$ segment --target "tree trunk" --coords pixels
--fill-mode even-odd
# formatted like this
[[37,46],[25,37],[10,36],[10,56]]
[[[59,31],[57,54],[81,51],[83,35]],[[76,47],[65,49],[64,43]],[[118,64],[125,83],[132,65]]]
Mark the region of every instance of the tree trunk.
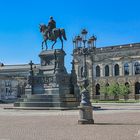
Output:
[[118,95],[114,95],[114,100],[119,100],[119,96]]

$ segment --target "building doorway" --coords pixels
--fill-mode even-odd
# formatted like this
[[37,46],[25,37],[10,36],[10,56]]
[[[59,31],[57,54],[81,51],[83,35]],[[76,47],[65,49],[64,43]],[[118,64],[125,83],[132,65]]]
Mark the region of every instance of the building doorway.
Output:
[[100,85],[98,84],[96,84],[96,95],[100,95]]
[[135,85],[135,94],[140,94],[140,83],[138,82],[136,82]]

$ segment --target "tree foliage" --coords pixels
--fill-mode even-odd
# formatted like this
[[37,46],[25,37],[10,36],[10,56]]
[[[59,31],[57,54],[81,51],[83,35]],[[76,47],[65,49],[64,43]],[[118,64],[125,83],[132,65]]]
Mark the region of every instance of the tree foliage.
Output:
[[121,95],[125,96],[129,94],[130,91],[129,86],[123,84],[119,85],[120,93],[120,95]]
[[120,95],[124,96],[125,97],[129,94],[130,90],[130,87],[128,85],[120,84],[120,85],[117,83],[114,83],[110,84],[111,85],[101,87],[101,93],[105,95],[105,96],[109,95],[113,95],[114,97],[115,98],[119,96]]
[[118,96],[119,94],[120,88],[119,90],[119,85],[116,83],[114,83],[110,85],[109,86],[108,88],[110,89],[108,90],[110,95]]

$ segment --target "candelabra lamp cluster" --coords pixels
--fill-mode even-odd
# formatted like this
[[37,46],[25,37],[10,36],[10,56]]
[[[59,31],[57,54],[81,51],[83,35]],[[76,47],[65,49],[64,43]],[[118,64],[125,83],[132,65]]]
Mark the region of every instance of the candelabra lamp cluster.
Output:
[[75,49],[81,48],[80,49],[80,51],[78,51],[78,54],[83,56],[83,62],[82,79],[82,84],[83,90],[81,92],[81,100],[79,108],[80,118],[78,121],[78,124],[94,124],[93,115],[93,108],[90,101],[90,94],[88,88],[87,90],[89,83],[87,75],[87,69],[86,60],[86,56],[90,55],[91,49],[92,48],[94,48],[96,44],[95,45],[97,38],[94,36],[90,37],[88,40],[86,39],[87,33],[88,33],[86,29],[83,29],[81,33],[81,35],[76,36],[73,41]]

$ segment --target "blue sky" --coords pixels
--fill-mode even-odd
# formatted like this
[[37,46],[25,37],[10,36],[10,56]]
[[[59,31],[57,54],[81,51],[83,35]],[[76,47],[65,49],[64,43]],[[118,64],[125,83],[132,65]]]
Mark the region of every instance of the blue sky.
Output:
[[[68,71],[72,70],[71,69],[71,65],[70,63],[72,58],[71,54],[73,48],[72,39],[75,35],[79,34],[82,28],[86,28],[88,31],[89,37],[95,33],[98,38],[97,43],[97,47],[101,47],[113,45],[124,44],[131,43],[140,42],[140,9],[139,11],[140,1],[138,0],[48,0],[0,0],[0,61],[6,64],[27,64],[31,59],[35,63],[39,63],[39,59],[38,55],[41,50],[41,45],[42,37],[39,31],[39,24],[43,23],[47,24],[50,16],[53,16],[56,21],[58,28],[65,28],[68,40],[64,42],[65,48],[67,55],[65,60]],[[57,46],[61,46],[60,41],[58,41]]]

